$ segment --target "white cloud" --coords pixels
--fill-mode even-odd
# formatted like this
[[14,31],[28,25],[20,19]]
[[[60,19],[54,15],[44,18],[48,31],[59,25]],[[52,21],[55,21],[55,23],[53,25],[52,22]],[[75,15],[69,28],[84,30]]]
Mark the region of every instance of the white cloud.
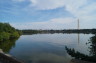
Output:
[[36,7],[36,9],[43,10],[47,10],[54,9],[59,7],[63,7],[64,5],[64,0],[29,0],[33,3],[30,5]]
[[[73,14],[74,17],[76,17],[76,19],[68,17],[66,18],[59,18],[55,19],[57,18],[51,19],[48,21],[44,20],[47,22],[32,22],[32,24],[26,23],[30,26],[23,26],[21,27],[27,28],[31,28],[36,29],[34,28],[39,29],[57,29],[72,28],[76,28],[76,23],[75,26],[73,22],[76,21],[77,18],[79,18],[81,22],[82,28],[86,28],[89,26],[87,26],[88,24],[91,29],[92,27],[91,26],[95,24],[92,23],[91,25],[90,23],[96,20],[96,11],[95,13],[96,9],[96,2],[90,3],[89,4],[88,0],[30,0],[31,4],[30,3],[30,8],[35,8],[37,10],[49,10],[58,8],[63,7],[65,8],[63,9],[67,11],[72,14]],[[23,0],[17,0],[20,1],[25,1]],[[86,24],[85,22],[86,22],[87,22]],[[84,22],[85,24],[84,26]],[[94,25],[93,27],[95,27]],[[18,26],[17,28],[19,28]]]
[[87,15],[88,14],[94,10],[96,10],[96,2],[91,4],[88,4],[88,0],[30,0],[32,4],[30,5],[33,7],[34,7],[39,10],[46,10],[55,9],[61,7],[65,7],[67,11],[68,11],[74,15],[76,17],[80,17],[85,14]]
[[22,2],[26,0],[13,0],[11,1],[18,2]]
[[80,7],[84,5],[85,3],[86,5],[87,0],[29,0],[32,2],[32,6],[34,6],[40,10],[48,10],[57,8],[62,7],[66,7],[66,9],[72,11],[70,10],[74,10],[74,8],[78,9],[78,7]]
[[[25,1],[30,1],[30,3],[31,1],[30,8],[34,8],[38,10],[46,10],[55,9],[60,7],[64,7],[65,9],[66,10],[72,14],[76,17],[82,19],[80,18],[85,17],[89,15],[94,11],[96,11],[96,2],[90,3],[89,4],[88,0],[27,0]],[[15,1],[22,2],[26,0],[12,0]],[[29,8],[28,6],[27,11]]]
[[[91,3],[90,4],[88,0],[35,0],[35,4],[33,1],[34,6],[40,10],[48,10],[57,8],[61,7],[65,7],[65,11],[66,10],[75,16],[75,17],[81,19],[79,20],[83,20],[80,22],[84,23],[83,22],[88,22],[90,25],[91,22],[96,20],[96,12],[95,14],[96,8],[96,2]],[[85,24],[89,25],[87,23]],[[32,2],[33,0],[30,1]],[[93,25],[92,23],[91,25]],[[60,21],[58,23],[61,21],[57,20]]]
[[[21,24],[13,24],[11,25],[19,29],[67,29],[76,28],[77,24],[75,23],[77,23],[76,19],[69,17],[71,18],[57,18],[49,20],[50,21],[37,22],[26,23],[24,24],[25,23]],[[18,25],[18,26],[17,27],[17,25]]]

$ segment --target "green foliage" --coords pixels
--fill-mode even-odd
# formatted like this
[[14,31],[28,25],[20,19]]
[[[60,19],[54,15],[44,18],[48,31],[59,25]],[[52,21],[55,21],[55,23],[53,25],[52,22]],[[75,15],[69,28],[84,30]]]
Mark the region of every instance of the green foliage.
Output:
[[3,41],[13,38],[18,38],[21,34],[22,32],[18,30],[17,30],[8,23],[0,23],[0,42]]
[[34,34],[41,33],[41,31],[39,30],[22,30],[22,33],[25,34]]
[[18,32],[16,31],[11,34],[11,38],[18,38],[20,36]]
[[3,37],[1,33],[0,34],[0,41],[3,41]]
[[17,32],[20,34],[18,35],[22,35],[22,31],[21,30],[17,30]]
[[6,32],[2,32],[1,34],[3,38],[3,40],[8,40],[10,37],[10,33]]
[[0,49],[4,49],[2,50],[6,53],[10,52],[10,51],[15,45],[15,41],[19,38],[15,38],[15,39],[8,40],[1,42],[0,43]]
[[10,32],[8,33],[12,32],[16,31],[15,30],[14,26],[13,28],[9,23],[0,23],[0,32]]
[[67,45],[65,48],[68,54],[75,58],[76,59],[87,61],[93,62],[96,63],[96,33],[95,35],[91,37],[88,43],[85,43],[90,45],[88,45],[89,47],[88,46],[90,55],[88,55],[81,53],[80,52],[75,50],[75,49],[68,48]]

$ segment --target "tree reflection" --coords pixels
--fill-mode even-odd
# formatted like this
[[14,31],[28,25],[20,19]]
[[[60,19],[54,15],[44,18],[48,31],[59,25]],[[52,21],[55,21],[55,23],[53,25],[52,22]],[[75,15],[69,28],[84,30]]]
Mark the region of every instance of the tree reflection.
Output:
[[75,51],[75,49],[68,48],[66,45],[65,49],[67,50],[67,53],[76,59],[84,60],[87,61],[96,62],[96,34],[93,36],[92,36],[87,44],[91,44],[90,45],[89,49],[90,47],[90,51],[89,51],[91,55],[89,56],[90,55],[86,55],[77,51]]
[[4,50],[3,51],[3,52],[8,53],[9,53],[12,48],[15,47],[15,43],[18,38],[14,38],[16,39],[7,40],[3,42],[0,42],[0,49]]
[[90,50],[90,54],[96,57],[96,33],[94,36],[90,38],[90,42],[88,43],[91,43],[90,48],[89,46]]

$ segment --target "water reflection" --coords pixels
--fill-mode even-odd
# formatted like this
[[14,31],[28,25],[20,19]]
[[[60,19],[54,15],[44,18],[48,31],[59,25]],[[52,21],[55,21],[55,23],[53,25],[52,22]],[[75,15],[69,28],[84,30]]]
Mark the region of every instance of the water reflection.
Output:
[[80,42],[80,36],[78,32],[78,45]]
[[63,34],[59,33],[61,34],[39,34],[27,35],[23,35],[19,38],[20,39],[16,41],[16,42],[15,44],[15,40],[11,41],[7,41],[5,42],[0,44],[0,49],[1,47],[4,51],[5,52],[9,52],[9,54],[10,54],[18,59],[25,61],[25,63],[69,63],[72,58],[72,57],[68,55],[66,51],[65,46],[66,45],[70,48],[77,48],[75,49],[81,52],[85,52],[83,53],[90,54],[88,53],[87,52],[88,46],[84,43],[88,42],[89,37],[93,36],[92,35],[82,34]]
[[88,55],[81,53],[77,51],[73,48],[74,49],[66,47],[65,48],[67,51],[67,53],[76,59],[84,60],[87,61],[96,62],[96,33],[95,35],[91,37],[88,43],[86,43],[86,45],[90,44],[90,46],[88,48],[90,49],[89,53],[90,51],[90,55]]
[[0,42],[0,49],[2,49],[5,53],[9,53],[12,48],[15,47],[15,43],[18,38],[15,39],[7,40],[3,42]]
[[23,45],[22,47],[24,48],[18,48],[21,50],[14,50],[11,54],[16,57],[23,60],[24,61],[26,62],[24,63],[69,63],[67,62],[71,59],[69,58],[68,57],[65,50],[64,51],[64,47],[58,47],[58,46],[46,43],[40,43],[42,42],[38,43],[31,43],[25,46]]

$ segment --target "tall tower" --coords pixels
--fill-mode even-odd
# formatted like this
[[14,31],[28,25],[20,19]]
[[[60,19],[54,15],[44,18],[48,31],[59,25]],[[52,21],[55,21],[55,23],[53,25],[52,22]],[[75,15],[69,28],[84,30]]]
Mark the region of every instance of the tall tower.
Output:
[[78,29],[77,27],[78,31],[80,29],[79,25],[80,27],[79,23],[79,19],[78,18],[78,24],[77,22],[78,25]]
[[[78,31],[80,29],[79,25],[80,27],[79,23],[79,19],[77,20],[78,24],[77,22],[78,25],[77,26]],[[78,32],[78,45],[80,41],[80,37]]]

